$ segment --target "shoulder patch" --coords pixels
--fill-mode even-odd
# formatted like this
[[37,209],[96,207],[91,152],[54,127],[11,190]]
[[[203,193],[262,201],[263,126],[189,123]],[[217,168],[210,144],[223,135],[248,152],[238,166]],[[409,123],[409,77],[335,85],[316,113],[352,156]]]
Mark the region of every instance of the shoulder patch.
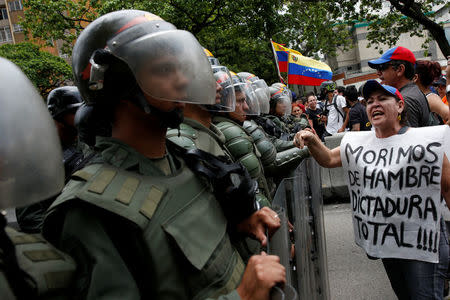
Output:
[[35,250],[23,251],[24,256],[34,262],[38,262],[52,260],[63,260],[63,257],[57,252],[51,249],[47,249],[45,250]]
[[87,172],[83,169],[78,171],[77,171],[72,174],[71,177],[75,179],[81,179],[85,181],[87,181],[91,178],[93,174]]
[[140,209],[140,213],[141,213],[149,219],[152,217],[159,203],[163,197],[165,193],[165,191],[161,189],[154,186],[153,185],[147,197],[144,201]]
[[115,200],[127,205],[130,203],[132,198],[134,194],[137,189],[140,182],[137,178],[130,177],[126,179],[117,195]]
[[110,184],[117,172],[117,171],[113,170],[105,169],[98,175],[90,185],[88,188],[88,191],[99,194],[102,194],[108,185]]

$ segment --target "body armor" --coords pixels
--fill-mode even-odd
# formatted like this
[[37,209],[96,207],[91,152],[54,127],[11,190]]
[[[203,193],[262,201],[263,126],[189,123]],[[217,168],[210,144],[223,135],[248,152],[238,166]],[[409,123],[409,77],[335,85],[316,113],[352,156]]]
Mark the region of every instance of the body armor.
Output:
[[[39,234],[27,234],[19,232],[12,228],[6,226],[5,230],[9,238],[14,245],[18,264],[20,268],[28,277],[27,281],[36,292],[38,299],[72,299],[70,288],[75,274],[76,266],[72,258],[55,248],[50,244]],[[3,298],[4,290],[1,290]]]
[[50,230],[58,225],[57,211],[64,206],[76,205],[81,202],[88,203],[88,207],[99,209],[114,214],[120,222],[134,224],[146,248],[145,257],[138,259],[151,267],[144,270],[145,274],[151,279],[152,293],[156,299],[174,298],[179,299],[202,299],[206,297],[215,297],[232,292],[237,287],[245,267],[241,258],[231,243],[227,230],[227,223],[220,206],[205,184],[181,162],[179,169],[169,176],[148,174],[142,175],[119,167],[128,155],[136,155],[123,146],[109,148],[112,152],[108,163],[94,163],[74,173],[71,180],[64,191],[51,207],[44,226],[44,233],[51,234]]
[[[249,168],[255,171],[255,157],[250,155],[250,157],[243,160],[247,165],[238,159],[226,146],[226,137],[216,125],[212,124],[209,129],[196,121],[185,117],[184,123],[180,125],[180,130],[174,129],[168,130],[166,137],[176,144],[187,149],[199,149],[217,156],[225,155],[233,161],[239,161],[246,167],[252,177],[253,178],[258,179],[258,174],[260,173],[255,172],[251,173]],[[270,202],[262,189],[258,180],[259,187],[256,199],[260,206],[270,206]],[[238,153],[242,153],[251,147],[249,139],[245,139],[244,150],[240,149],[239,144],[233,144],[235,149],[239,149]],[[256,169],[261,166],[256,165]]]
[[231,155],[224,146],[225,141],[225,137],[219,129],[212,123],[209,129],[194,120],[187,118],[185,118],[179,129],[170,129],[167,131],[166,138],[178,145],[186,149],[199,149],[217,156],[221,156],[226,155],[231,158]]
[[297,116],[291,115],[287,116],[284,118],[288,128],[292,134],[294,134],[303,129],[311,127],[307,118],[306,114],[301,114],[300,117],[295,117]]
[[267,199],[271,200],[271,194],[264,174],[262,162],[260,160],[261,155],[260,153],[254,144],[253,138],[247,134],[245,130],[238,124],[231,120],[225,117],[215,116],[213,122],[225,136],[225,147],[228,149],[232,156],[234,161],[238,161],[246,167],[252,177],[253,178],[257,179],[260,191]]
[[[273,132],[275,136],[279,139],[287,141],[293,140],[291,138],[289,128],[288,130],[287,125],[276,116],[268,114],[261,117],[270,121],[266,121],[266,125],[268,132],[267,130],[268,133]],[[264,130],[266,130],[267,129],[263,126]]]
[[268,137],[261,127],[253,120],[246,120],[243,125],[244,130],[254,139],[256,147],[261,154],[261,162],[263,163],[264,171],[267,176],[281,176],[286,177],[287,173],[289,170],[293,171],[304,158],[309,156],[308,148],[300,149],[294,146],[292,142],[280,141],[282,142],[290,144],[290,148],[285,148],[281,151],[277,151],[275,146]]

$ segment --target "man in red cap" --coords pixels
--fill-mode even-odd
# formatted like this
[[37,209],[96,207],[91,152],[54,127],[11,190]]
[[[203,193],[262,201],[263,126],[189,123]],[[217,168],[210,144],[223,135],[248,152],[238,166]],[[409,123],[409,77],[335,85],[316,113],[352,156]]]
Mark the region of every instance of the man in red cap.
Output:
[[424,95],[412,80],[415,73],[414,67],[416,60],[414,55],[409,49],[399,46],[387,50],[379,59],[369,61],[368,65],[372,68],[377,70],[377,73],[383,84],[392,86],[398,89],[402,95],[406,103],[408,124],[412,127],[421,127],[431,125],[429,120],[430,110],[426,97]]

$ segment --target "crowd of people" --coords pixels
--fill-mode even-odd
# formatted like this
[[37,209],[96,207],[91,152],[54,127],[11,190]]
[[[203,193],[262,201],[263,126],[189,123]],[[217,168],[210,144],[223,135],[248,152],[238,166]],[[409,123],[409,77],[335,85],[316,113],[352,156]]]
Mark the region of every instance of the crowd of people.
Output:
[[[321,85],[319,99],[313,92],[300,99],[284,84],[279,82],[269,85],[255,74],[231,71],[198,42],[193,35],[150,13],[137,10],[123,10],[101,16],[82,31],[74,46],[72,57],[75,86],[60,87],[51,92],[47,99],[48,112],[27,109],[29,99],[38,107],[41,100],[29,81],[12,63],[0,59],[0,75],[12,78],[23,86],[19,95],[13,95],[14,86],[1,86],[5,93],[1,100],[3,109],[0,120],[21,110],[21,118],[37,121],[16,125],[0,146],[0,209],[16,208],[18,228],[0,229],[0,261],[5,262],[0,269],[0,294],[19,299],[54,297],[82,299],[269,299],[271,288],[286,283],[286,271],[279,258],[264,251],[270,237],[280,226],[280,218],[270,207],[279,182],[291,174],[304,158],[311,154],[323,167],[343,166],[352,174],[366,172],[370,154],[359,156],[365,144],[381,148],[403,143],[402,137],[428,135],[426,147],[412,140],[409,160],[403,162],[402,168],[420,160],[436,167],[427,173],[420,169],[429,189],[434,188],[432,196],[435,223],[405,222],[402,226],[420,225],[421,231],[434,232],[439,243],[437,250],[420,256],[405,251],[392,253],[382,247],[360,243],[369,257],[382,259],[393,288],[399,299],[442,299],[449,251],[441,214],[440,194],[450,204],[450,168],[448,160],[448,126],[426,127],[449,122],[449,109],[445,98],[432,92],[432,88],[450,80],[450,65],[445,79],[435,63],[415,60],[413,53],[404,47],[394,47],[368,64],[376,70],[383,84],[370,80],[358,91],[355,86],[340,87],[330,80]],[[323,143],[325,138],[345,131],[362,131],[356,135],[347,134],[339,148],[328,150]],[[24,140],[35,143],[36,153],[48,153],[48,157],[30,160]],[[383,178],[391,176],[386,154],[375,163]],[[374,192],[399,197],[389,188],[375,190],[364,184],[361,194]],[[48,129],[51,115],[54,129]],[[12,160],[12,156],[21,156],[19,162]],[[428,208],[418,205],[425,215]],[[380,160],[385,162],[384,169],[379,167]],[[40,135],[49,137],[42,143]],[[15,180],[19,173],[23,181]],[[31,196],[22,194],[25,188]]]

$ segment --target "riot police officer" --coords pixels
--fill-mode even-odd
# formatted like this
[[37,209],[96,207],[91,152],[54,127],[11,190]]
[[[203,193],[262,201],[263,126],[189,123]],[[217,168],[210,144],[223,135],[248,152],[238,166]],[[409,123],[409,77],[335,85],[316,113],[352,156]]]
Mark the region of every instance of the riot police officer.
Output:
[[264,188],[266,185],[262,172],[262,167],[253,147],[251,139],[245,138],[239,139],[235,132],[231,134],[228,130],[226,136],[212,121],[213,117],[223,115],[229,113],[234,113],[235,109],[242,110],[243,102],[236,103],[235,93],[237,93],[241,101],[243,88],[251,88],[247,85],[243,85],[238,79],[238,82],[233,82],[232,75],[226,67],[222,66],[211,66],[217,83],[216,104],[214,105],[201,106],[187,104],[185,110],[185,120],[181,127],[181,134],[176,130],[173,129],[168,132],[169,139],[183,147],[188,148],[198,148],[218,156],[223,155],[229,157],[232,161],[236,161],[240,163],[247,169],[251,176],[260,182],[256,199],[260,206],[270,206],[270,194]]
[[[294,145],[292,141],[284,141],[267,134],[258,121],[263,117],[254,114],[247,117],[243,124],[244,130],[252,137],[257,148],[260,154],[260,159],[264,168],[267,181],[269,182],[273,181],[273,177],[279,177],[273,182],[279,182],[283,177],[287,177],[289,172],[294,170],[305,156],[309,155],[307,148],[300,151]],[[251,83],[255,90],[256,97],[260,106],[260,113],[264,115],[269,114],[270,90],[265,81],[250,73],[246,72],[241,72],[237,74],[241,79]],[[266,121],[261,122],[267,125]],[[274,184],[269,184],[269,186],[274,186]]]
[[260,110],[258,100],[251,85],[239,77],[236,73],[232,72],[231,77],[236,97],[236,106],[234,111],[216,113],[213,117],[212,122],[223,134],[225,138],[225,147],[228,149],[235,160],[241,162],[247,169],[252,177],[258,180],[258,185],[260,190],[259,197],[263,198],[261,203],[266,203],[271,201],[271,189],[268,185],[264,173],[263,165],[260,160],[260,154],[257,149],[251,136],[247,134],[242,126],[248,114],[249,115],[259,115]]
[[[93,22],[80,34],[73,51],[73,66],[75,81],[85,102],[111,113],[105,115],[112,124],[112,138],[97,138],[96,147],[99,152],[86,167],[75,173],[61,195],[50,208],[43,227],[44,235],[61,247],[74,255],[80,266],[77,278],[77,296],[81,298],[109,299],[113,298],[128,299],[152,298],[161,299],[198,299],[212,297],[227,299],[262,299],[268,297],[270,288],[278,282],[284,282],[284,269],[278,262],[277,257],[262,254],[251,258],[246,267],[230,241],[230,230],[236,230],[225,218],[219,203],[210,191],[212,187],[187,168],[184,160],[165,143],[167,127],[177,128],[183,118],[182,111],[186,102],[211,105],[215,103],[215,81],[203,50],[191,33],[177,29],[157,16],[143,11],[123,10],[104,15]],[[241,234],[255,234],[266,226],[274,230],[278,226],[275,216],[261,218],[254,214],[240,222]],[[255,270],[260,268],[266,270],[261,278]]]
[[[2,92],[0,96],[0,129],[1,133],[0,138],[0,209],[12,208],[31,204],[59,193],[63,186],[64,180],[64,174],[61,151],[55,128],[50,116],[41,98],[33,85],[17,66],[5,59],[0,58],[0,88]],[[0,294],[2,299],[56,299],[70,298],[70,283],[75,271],[75,264],[69,256],[57,250],[43,239],[41,235],[23,233],[6,226],[6,219],[1,212],[0,217]]]
[[73,155],[77,140],[77,131],[74,123],[75,113],[82,103],[82,99],[76,86],[65,86],[54,89],[50,92],[47,98],[47,107],[53,119],[59,135],[63,151],[71,150],[64,154],[64,158],[65,164],[72,165],[68,162],[73,160]]
[[290,114],[291,108],[291,101],[286,90],[282,87],[272,85],[269,89],[270,91],[270,112],[266,117],[272,120],[275,125],[277,129],[276,132],[280,132],[279,139],[291,141],[292,139],[289,128],[286,124],[283,119],[285,116]]

